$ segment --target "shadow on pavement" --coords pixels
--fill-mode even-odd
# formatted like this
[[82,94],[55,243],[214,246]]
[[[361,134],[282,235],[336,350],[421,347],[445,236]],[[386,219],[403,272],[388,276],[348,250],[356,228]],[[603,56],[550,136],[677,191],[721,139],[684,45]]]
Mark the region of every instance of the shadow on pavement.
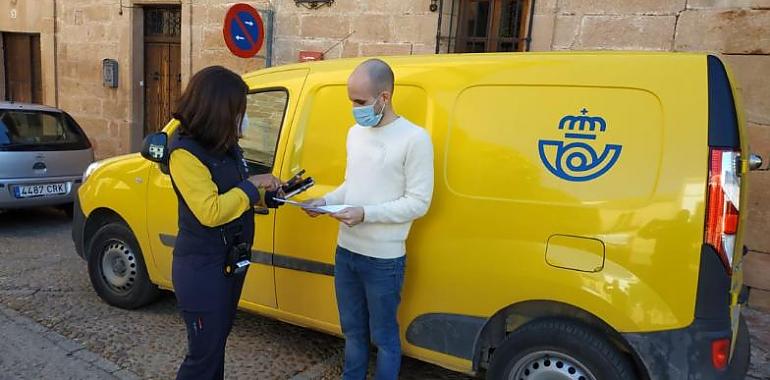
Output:
[[46,208],[36,208],[0,211],[0,236],[14,235],[18,236],[28,230],[40,232],[40,229],[48,230],[55,228],[60,228],[71,223],[71,220],[62,209],[48,207]]

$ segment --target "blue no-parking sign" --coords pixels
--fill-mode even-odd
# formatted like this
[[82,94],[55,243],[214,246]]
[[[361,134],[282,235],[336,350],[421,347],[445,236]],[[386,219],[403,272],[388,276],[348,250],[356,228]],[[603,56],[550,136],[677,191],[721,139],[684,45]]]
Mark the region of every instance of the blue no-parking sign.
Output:
[[232,6],[228,11],[225,17],[223,33],[226,44],[231,52],[239,57],[248,58],[255,56],[262,47],[264,40],[264,25],[261,17],[256,9],[247,4],[240,3]]

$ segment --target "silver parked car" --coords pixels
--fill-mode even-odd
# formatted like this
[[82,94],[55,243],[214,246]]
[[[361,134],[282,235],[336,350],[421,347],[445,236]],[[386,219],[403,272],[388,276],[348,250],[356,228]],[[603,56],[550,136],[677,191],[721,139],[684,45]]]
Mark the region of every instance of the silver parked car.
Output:
[[82,176],[86,168],[94,161],[92,146],[85,134],[72,117],[62,110],[46,106],[18,103],[0,102],[0,210],[5,209],[44,206],[60,206],[71,214],[72,204],[82,181]]

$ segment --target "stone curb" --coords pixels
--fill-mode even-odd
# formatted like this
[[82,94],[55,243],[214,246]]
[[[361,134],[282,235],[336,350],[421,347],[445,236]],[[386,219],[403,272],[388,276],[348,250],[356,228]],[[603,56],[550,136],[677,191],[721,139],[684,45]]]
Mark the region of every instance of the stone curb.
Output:
[[140,378],[137,374],[114,363],[91,351],[87,350],[85,346],[71,339],[67,338],[8,307],[0,303],[0,314],[10,320],[12,324],[29,332],[39,336],[50,342],[52,346],[59,350],[64,352],[69,359],[81,362],[86,367],[93,367],[103,372],[105,378],[116,378],[120,380],[134,380]]

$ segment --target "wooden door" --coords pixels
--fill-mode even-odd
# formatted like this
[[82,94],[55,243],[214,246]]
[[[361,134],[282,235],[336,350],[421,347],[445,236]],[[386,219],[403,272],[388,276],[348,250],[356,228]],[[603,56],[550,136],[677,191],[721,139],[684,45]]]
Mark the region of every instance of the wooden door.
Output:
[[180,71],[180,45],[167,43],[145,43],[145,50],[145,135],[159,131],[170,119],[180,93],[181,80]]
[[178,7],[174,8],[146,8],[145,13],[145,68],[144,72],[145,94],[145,114],[144,131],[145,135],[159,131],[170,120],[181,92],[181,62],[180,29],[179,22],[180,12]]
[[29,103],[42,103],[41,56],[39,35],[35,34],[9,33],[2,33],[3,43],[3,55],[5,71],[5,100]]

